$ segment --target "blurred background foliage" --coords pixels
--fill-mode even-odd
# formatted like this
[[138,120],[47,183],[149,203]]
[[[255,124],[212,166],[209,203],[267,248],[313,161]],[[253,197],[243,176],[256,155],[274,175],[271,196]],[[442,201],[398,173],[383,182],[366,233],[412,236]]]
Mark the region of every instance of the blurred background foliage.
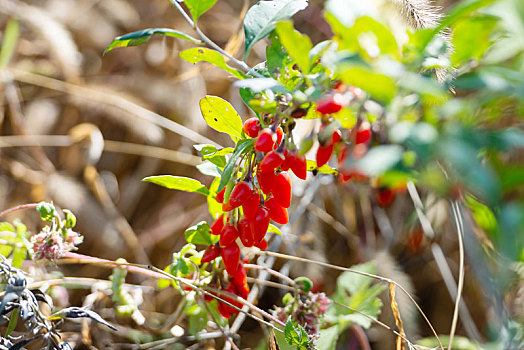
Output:
[[[362,80],[351,68],[342,80],[359,85],[388,107],[367,115],[369,120],[378,120],[387,114],[387,128],[375,130],[380,143],[397,142],[413,152],[403,154],[382,180],[394,182],[397,176],[416,179],[420,194],[419,207],[408,193],[398,196],[387,210],[376,205],[377,188],[357,184],[339,185],[329,176],[312,178],[307,182],[294,184],[296,201],[304,197],[304,215],[284,234],[282,252],[345,266],[369,260],[377,261],[378,274],[386,275],[411,289],[440,335],[448,333],[454,304],[437,258],[447,261],[451,275],[458,276],[458,242],[449,198],[462,198],[467,265],[463,297],[465,305],[457,333],[479,343],[514,337],[524,319],[524,166],[522,118],[524,114],[524,3],[518,0],[460,2],[455,18],[448,16],[451,48],[445,37],[426,43],[424,54],[416,52],[432,33],[431,28],[409,36],[400,66],[394,60],[379,68],[395,77],[395,86]],[[195,45],[169,37],[154,37],[145,45],[102,53],[116,36],[144,28],[167,27],[190,33],[191,29],[168,0],[44,0],[40,1],[0,0],[0,24],[2,47],[0,54],[0,147],[0,209],[46,199],[77,214],[77,229],[86,237],[79,252],[108,259],[120,258],[165,267],[185,242],[184,229],[208,217],[206,199],[184,192],[174,192],[139,181],[152,174],[172,174],[193,177],[209,185],[211,181],[194,168],[201,161],[192,147],[193,143],[214,143],[231,147],[230,139],[206,127],[197,103],[205,94],[221,96],[231,102],[243,117],[249,116],[230,75],[208,64],[191,65],[179,58],[178,53]],[[163,339],[183,318],[177,310],[181,298],[171,289],[157,290],[155,282],[128,275],[127,282],[141,285],[133,296],[144,317],[130,320],[114,315],[109,296],[93,284],[71,284],[67,292],[58,285],[50,289],[58,304],[91,306],[120,327],[118,334],[80,323],[68,325],[67,340],[100,348]],[[240,58],[243,48],[242,17],[253,2],[221,0],[198,21],[203,32],[232,55]],[[308,8],[294,17],[294,27],[309,36],[314,44],[336,35],[341,44],[373,62],[365,45],[354,47],[353,33],[338,25],[345,13],[323,19],[323,1],[311,1]],[[318,288],[333,293],[338,275],[315,266],[286,264],[276,266],[290,276],[307,275]],[[107,279],[111,271],[90,266],[68,265],[43,270],[28,264],[37,281],[60,275]],[[240,332],[243,347],[255,347],[263,334],[255,322],[247,320]],[[406,310],[406,329],[414,336],[431,336],[413,311]],[[279,304],[283,292],[269,287],[258,302],[265,310]],[[373,327],[368,335],[378,350],[391,348],[387,334]],[[371,159],[366,166],[379,168],[399,155],[392,148]],[[255,44],[247,64],[253,66],[266,59],[265,41]],[[32,232],[38,232],[39,219],[19,212],[7,219],[20,218]],[[455,79],[441,78],[441,85],[436,84],[429,69],[448,70],[453,67]],[[417,210],[423,208],[434,230],[432,237],[420,224]],[[391,43],[386,32],[379,43],[383,51]],[[455,1],[438,2],[444,13]],[[420,66],[429,70],[420,75],[410,74]],[[204,343],[211,348],[220,346],[211,340]],[[476,12],[474,6],[492,4]],[[256,331],[259,337],[243,337]],[[393,317],[384,312],[384,321]]]

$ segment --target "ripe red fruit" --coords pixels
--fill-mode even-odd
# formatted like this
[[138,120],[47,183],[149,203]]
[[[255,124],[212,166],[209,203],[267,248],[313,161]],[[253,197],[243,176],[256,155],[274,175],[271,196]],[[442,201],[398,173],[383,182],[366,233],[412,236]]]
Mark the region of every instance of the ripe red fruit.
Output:
[[215,260],[219,255],[220,257],[220,247],[214,244],[208,246],[205,251],[202,257],[201,262],[202,263],[206,263]]
[[262,172],[266,172],[271,171],[280,166],[284,161],[284,155],[276,151],[272,151],[268,153],[267,153],[260,163],[259,167]]
[[[280,167],[282,171],[287,171],[289,170],[294,159],[294,154],[292,151],[284,150],[284,160]],[[295,153],[297,152],[295,151],[294,151]]]
[[261,171],[260,167],[259,169],[258,167],[256,175],[258,182],[260,188],[264,194],[268,194],[271,193],[273,186],[275,177],[275,173],[273,170],[265,172]]
[[291,205],[291,183],[289,175],[285,172],[280,172],[275,178],[274,184],[273,188],[272,193],[275,199],[282,207],[287,208]]
[[287,224],[289,220],[288,219],[288,214],[287,209],[283,207],[278,203],[274,197],[272,197],[267,200],[265,204],[269,211],[270,217],[271,219],[277,223],[282,224]]
[[255,218],[251,223],[250,221],[250,226],[253,236],[254,242],[260,242],[264,237],[267,231],[269,224],[270,220],[269,211],[265,206],[261,206],[257,211]]
[[306,156],[301,156],[296,153],[295,151],[295,154],[294,154],[290,165],[291,169],[295,175],[299,178],[303,180],[305,180],[307,176],[307,161],[305,157]]
[[339,129],[335,129],[332,135],[332,143],[335,144],[341,139],[342,135],[341,131]]
[[260,203],[260,196],[258,192],[257,191],[253,191],[251,197],[250,197],[244,202],[242,206],[244,214],[247,220],[251,221],[255,216],[255,215]]
[[225,186],[221,191],[217,193],[216,198],[215,198],[218,203],[223,203],[224,199],[225,190]]
[[257,137],[260,130],[260,124],[258,118],[254,117],[248,119],[244,122],[243,129],[244,133],[248,136],[252,138],[253,138]]
[[241,286],[246,283],[247,283],[247,275],[245,270],[244,265],[241,261],[238,266],[238,268],[236,272],[232,277],[232,281],[235,287],[240,286]]
[[252,232],[248,220],[244,217],[239,220],[238,224],[239,236],[242,243],[245,247],[252,247],[254,243],[253,233]]
[[339,93],[335,93],[335,94],[324,97],[318,101],[316,110],[322,114],[330,114],[335,113],[339,111],[348,104],[347,98],[343,94]]
[[241,181],[235,185],[232,191],[229,199],[229,203],[232,208],[235,208],[241,205],[248,199],[249,199],[253,191],[247,182],[243,181]]
[[[224,295],[219,296],[224,299],[224,300],[241,309],[243,305],[239,302],[231,298]],[[232,283],[223,291],[236,295],[238,295],[237,291]],[[225,304],[230,314],[237,314],[239,311],[233,307],[227,304]]]
[[223,247],[227,246],[232,243],[237,239],[239,235],[238,231],[234,225],[228,223],[225,227],[220,236],[220,238],[219,243],[221,247]]
[[283,130],[279,125],[276,130],[276,143],[275,147],[279,147],[277,146],[280,145],[283,137]]
[[395,192],[391,189],[387,188],[379,188],[377,192],[376,193],[376,199],[378,203],[379,206],[383,207],[387,207],[392,203],[396,196]]
[[368,142],[370,140],[371,136],[371,127],[369,123],[367,122],[363,122],[356,133],[355,138],[355,144],[359,144]]
[[266,239],[263,239],[263,240],[257,243],[255,243],[255,247],[259,248],[261,250],[266,250],[268,247],[268,243]]
[[224,317],[228,319],[232,316],[231,315],[229,312],[229,308],[230,308],[227,304],[220,302],[219,302],[217,308],[220,314]]
[[228,212],[234,209],[235,208],[231,203],[230,201],[227,202],[222,204],[222,209],[224,212]]
[[256,139],[254,147],[257,151],[265,153],[269,152],[274,148],[275,142],[274,136],[271,130],[267,128],[261,131],[258,135]]
[[228,274],[233,275],[237,270],[240,258],[240,250],[236,242],[234,242],[221,249],[220,253],[222,257],[225,268]]
[[221,216],[217,218],[210,228],[213,235],[220,235],[225,225],[224,222],[224,215],[222,214]]
[[320,167],[327,163],[331,157],[332,154],[334,149],[334,144],[329,144],[331,145],[323,146],[319,146],[318,150],[316,155],[317,167]]

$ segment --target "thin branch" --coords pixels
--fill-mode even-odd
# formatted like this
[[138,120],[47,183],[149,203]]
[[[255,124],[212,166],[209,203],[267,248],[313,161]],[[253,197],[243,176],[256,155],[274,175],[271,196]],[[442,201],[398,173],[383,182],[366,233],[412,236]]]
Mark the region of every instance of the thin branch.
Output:
[[279,272],[264,266],[257,265],[253,264],[244,264],[244,267],[247,268],[262,270],[266,271],[270,274],[287,282],[291,286],[295,286],[296,282],[289,277],[284,275]]
[[[431,246],[431,251],[449,294],[454,302],[457,300],[457,286],[450,268],[447,262],[441,247],[434,242]],[[424,233],[430,240],[434,239],[435,234],[430,221],[424,213],[424,206],[416,187],[413,182],[408,182],[408,190]],[[480,340],[479,332],[472,318],[466,303],[461,303],[459,308],[461,319],[469,338]]]
[[0,217],[19,210],[32,208],[36,208],[38,205],[38,203],[30,203],[32,204],[27,204],[21,205],[14,207],[8,209],[1,212],[0,213]]
[[463,233],[463,222],[459,206],[457,201],[452,201],[452,207],[456,226],[459,248],[459,273],[457,291],[457,297],[456,297],[454,310],[451,328],[449,336],[448,350],[452,350],[452,345],[458,319],[459,309],[460,302],[463,288],[464,276],[464,256]]
[[236,59],[236,58],[227,52],[215,43],[204,34],[193,20],[189,16],[185,10],[182,7],[177,0],[170,0],[170,1],[182,15],[188,23],[195,31],[202,41],[222,55],[226,57],[231,61],[248,73],[252,74],[259,78],[265,77],[259,73],[255,71],[250,67],[244,61]]
[[440,349],[444,350],[444,348],[437,333],[429,320],[421,308],[418,304],[405,288],[395,281],[391,279],[384,277],[360,271],[331,264],[312,260],[308,259],[284,254],[267,251],[260,251],[256,254],[263,255],[268,255],[289,260],[293,260],[307,263],[311,263],[326,267],[331,269],[350,272],[356,274],[365,276],[382,281],[382,282],[391,283],[395,285],[402,290],[415,306],[423,317],[425,321],[428,325],[439,344]]
[[93,88],[78,85],[66,82],[49,77],[11,68],[1,68],[0,73],[6,71],[12,74],[14,80],[41,87],[61,92],[78,97],[85,100],[99,102],[123,110],[140,119],[145,120],[197,143],[205,143],[219,146],[217,143],[202,135],[182,125],[160,115],[122,97],[107,91],[100,91]]
[[[200,158],[191,154],[156,146],[110,140],[104,140],[104,152],[121,153],[160,159],[192,166],[200,165],[202,162]],[[0,148],[28,146],[53,147],[68,147],[74,144],[69,135],[31,135],[31,137],[20,135],[12,136],[0,136]]]

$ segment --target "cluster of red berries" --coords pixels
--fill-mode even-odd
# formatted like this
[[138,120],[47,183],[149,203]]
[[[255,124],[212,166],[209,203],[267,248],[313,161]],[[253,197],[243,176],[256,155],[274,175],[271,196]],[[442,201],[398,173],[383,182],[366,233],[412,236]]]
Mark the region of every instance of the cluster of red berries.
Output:
[[[246,120],[243,126],[244,135],[254,139],[253,150],[244,155],[245,162],[243,167],[245,174],[242,180],[227,186],[217,193],[216,201],[222,204],[223,213],[211,225],[211,234],[220,236],[218,243],[208,247],[203,255],[202,263],[210,262],[221,256],[226,271],[231,278],[229,285],[224,290],[244,298],[250,290],[245,281],[246,277],[237,240],[239,239],[245,247],[256,247],[263,250],[267,249],[268,243],[265,237],[271,220],[280,224],[288,224],[288,211],[291,201],[291,183],[288,171],[292,171],[298,178],[305,180],[307,175],[307,161],[304,154],[310,148],[298,150],[293,141],[291,133],[295,118],[301,118],[307,114],[307,109],[299,108],[291,113],[290,118],[281,122],[280,117],[266,115],[260,120],[256,117]],[[350,104],[352,100],[360,97],[361,90],[338,83],[333,91],[318,101],[316,111],[322,114],[322,124],[318,134],[319,147],[316,154],[317,168],[327,164],[333,155],[337,156],[340,182],[346,182],[350,180],[363,181],[369,179],[352,165],[367,153],[372,134],[370,123],[359,120],[352,130],[340,129],[331,116]],[[378,200],[379,204],[389,203],[394,196],[390,190],[379,191]],[[221,302],[219,311],[226,317],[238,313],[235,309]],[[263,123],[269,127],[262,127]],[[227,300],[236,305],[232,300]]]
[[[243,261],[240,261],[240,251],[229,247],[221,247],[218,245],[210,245],[205,251],[201,260],[202,263],[207,263],[212,261],[221,255],[222,255],[227,272],[230,278],[228,283],[221,282],[222,286],[221,290],[239,296],[244,299],[246,299],[250,290],[247,281],[247,276]],[[218,310],[222,316],[228,318],[232,315],[237,314],[239,311],[226,303],[219,301]],[[211,293],[232,304],[240,309],[242,308],[242,304],[235,300],[223,295],[218,295],[214,293]],[[209,302],[215,299],[209,295],[205,295],[205,300]],[[232,263],[237,260],[236,264]],[[238,245],[235,244],[237,248],[238,250]]]

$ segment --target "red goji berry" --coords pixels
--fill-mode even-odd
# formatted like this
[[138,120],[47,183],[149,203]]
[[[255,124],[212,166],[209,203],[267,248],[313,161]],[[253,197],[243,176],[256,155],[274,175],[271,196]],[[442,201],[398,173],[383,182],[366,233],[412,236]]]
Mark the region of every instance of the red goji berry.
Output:
[[221,191],[217,193],[216,198],[215,198],[218,203],[223,203],[224,199],[225,190],[226,188],[224,187]]
[[212,244],[207,247],[202,257],[201,262],[202,263],[206,263],[215,260],[219,255],[220,257],[220,247],[214,244]]
[[234,186],[234,187],[229,198],[229,207],[235,208],[241,205],[248,199],[249,199],[253,191],[252,189],[247,182],[243,181],[242,181],[238,183]]
[[237,270],[240,258],[240,250],[236,242],[232,242],[232,243],[225,247],[221,249],[221,254],[225,268],[228,274],[233,275]]
[[238,224],[239,236],[242,243],[245,247],[252,247],[254,243],[253,233],[252,232],[248,220],[244,217],[239,220]]
[[277,223],[282,224],[287,224],[288,222],[288,214],[287,209],[283,207],[278,203],[274,197],[272,197],[267,200],[265,204],[269,211],[270,218]]
[[238,231],[234,225],[228,223],[225,227],[220,236],[220,238],[219,243],[221,247],[224,247],[229,245],[235,241],[238,237],[239,236],[239,232]]
[[269,210],[265,207],[261,205],[257,211],[255,218],[251,223],[250,221],[250,226],[253,236],[255,242],[260,242],[264,237],[266,233],[269,226],[270,219],[269,214]]
[[257,191],[253,191],[251,197],[245,201],[242,205],[243,211],[245,216],[247,220],[252,220],[254,217],[259,206],[260,202],[260,196],[258,192]]
[[305,180],[307,176],[307,161],[305,157],[306,156],[300,156],[296,151],[292,159],[290,167],[294,174],[299,178],[303,180]]
[[258,118],[254,117],[253,117],[246,120],[243,125],[243,130],[246,135],[252,138],[253,138],[257,137],[260,130],[260,124]]
[[273,170],[265,172],[261,171],[258,167],[256,175],[258,182],[260,188],[264,194],[267,194],[271,193],[273,187],[275,176],[276,176],[274,171]]
[[257,151],[265,153],[270,152],[274,147],[276,138],[273,133],[270,129],[266,128],[261,131],[260,132],[257,137],[255,143],[254,147]]
[[272,192],[274,198],[282,207],[287,208],[291,205],[291,183],[289,175],[285,172],[280,172],[275,178],[274,184]]
[[365,143],[369,141],[371,137],[371,127],[369,123],[367,122],[363,122],[360,126],[356,133],[355,138],[355,144],[360,144]]
[[210,228],[213,235],[220,235],[225,225],[224,222],[224,215],[222,214],[223,215],[219,216],[211,226]]
[[331,144],[327,146],[319,146],[319,147],[316,154],[317,167],[320,167],[327,163],[331,157],[332,154],[334,149],[334,146],[335,145]]
[[259,248],[261,250],[266,250],[268,247],[268,243],[266,239],[263,239],[262,241],[255,243],[255,247]]
[[266,172],[271,171],[275,169],[281,165],[284,161],[284,155],[276,151],[272,151],[268,153],[267,153],[259,165],[259,167],[262,172]]

